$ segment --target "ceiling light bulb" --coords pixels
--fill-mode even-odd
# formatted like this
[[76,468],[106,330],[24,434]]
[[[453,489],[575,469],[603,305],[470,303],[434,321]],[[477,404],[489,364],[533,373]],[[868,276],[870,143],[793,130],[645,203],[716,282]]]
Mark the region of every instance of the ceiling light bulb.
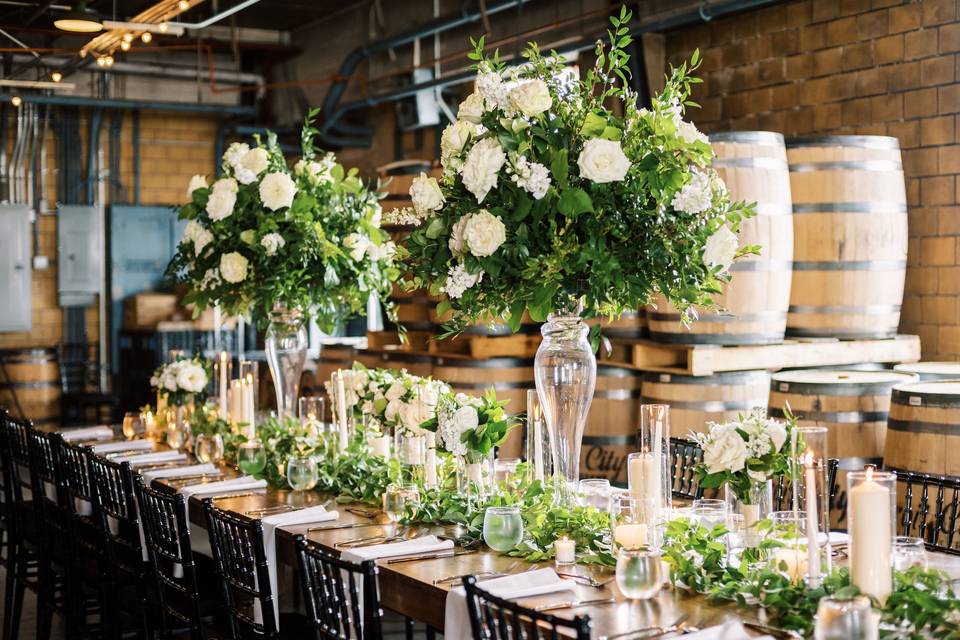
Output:
[[134,37],[132,33],[128,32],[123,35],[123,41],[128,43],[132,41]]
[[96,61],[97,65],[101,67],[105,66],[106,62],[106,61],[104,56],[99,56]]
[[148,31],[146,31],[141,34],[141,39],[143,43],[147,44],[151,42],[152,40],[152,34]]
[[105,64],[108,68],[109,67],[113,66],[114,62],[114,58],[110,55],[109,55],[105,57]]
[[167,32],[168,28],[168,24],[164,22],[165,23],[160,23],[158,26],[158,30],[162,33],[163,33]]
[[22,103],[22,99],[20,96],[14,95],[11,99],[11,104],[15,107],[19,107]]
[[190,8],[190,3],[186,0],[179,0],[178,4],[178,8],[182,11],[185,11]]
[[129,41],[123,40],[120,45],[121,50],[125,51],[129,51],[131,47],[131,45]]
[[50,76],[52,81],[58,83],[62,80],[63,76],[61,72],[57,71],[53,71]]

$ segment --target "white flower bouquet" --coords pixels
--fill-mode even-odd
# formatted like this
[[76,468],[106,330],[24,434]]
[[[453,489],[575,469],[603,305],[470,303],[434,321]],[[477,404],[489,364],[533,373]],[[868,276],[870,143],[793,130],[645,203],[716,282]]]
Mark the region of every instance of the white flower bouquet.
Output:
[[199,358],[192,358],[180,357],[169,363],[162,365],[155,370],[150,380],[151,387],[161,396],[165,397],[167,405],[184,406],[195,400],[204,401],[211,367],[209,362]]
[[329,332],[346,319],[364,312],[371,292],[384,302],[391,317],[393,308],[387,299],[400,272],[394,263],[396,248],[381,227],[380,195],[362,184],[355,169],[345,170],[330,153],[323,154],[313,146],[312,112],[302,132],[302,157],[290,170],[273,134],[253,149],[242,143],[232,143],[223,156],[222,177],[209,184],[204,176],[194,176],[187,190],[188,203],[179,208],[179,217],[189,222],[166,275],[190,286],[185,302],[195,304],[198,311],[219,304],[229,316],[253,311],[262,324],[274,308],[296,309],[314,315],[322,330]]
[[470,396],[462,393],[443,393],[438,400],[435,416],[419,426],[425,429],[437,433],[440,447],[452,455],[463,458],[469,463],[478,462],[506,440],[509,432],[519,424],[510,419],[504,411],[505,402],[498,401],[494,390],[490,389],[481,397]]
[[410,188],[414,208],[399,211],[398,219],[418,224],[406,244],[413,287],[425,287],[442,298],[437,313],[452,311],[451,332],[487,317],[505,318],[516,331],[526,310],[536,322],[575,299],[583,301],[583,316],[615,316],[644,304],[658,291],[682,311],[694,305],[709,306],[729,276],[728,269],[737,256],[756,251],[756,247],[738,247],[735,233],[741,220],[756,213],[744,203],[732,203],[721,179],[708,167],[714,155],[706,136],[683,118],[692,85],[700,80],[688,74],[699,66],[699,54],[672,72],[662,93],[652,99],[652,109],[641,108],[627,80],[628,12],[624,10],[612,22],[610,47],[597,46],[597,65],[582,78],[557,55],[545,56],[532,44],[525,52],[526,63],[510,69],[484,53],[483,38],[475,42],[476,90],[460,105],[458,119],[444,131],[441,144],[442,179],[421,175]]
[[767,418],[762,409],[758,409],[734,421],[722,423],[709,423],[707,433],[692,433],[691,437],[704,449],[703,463],[696,467],[697,480],[702,488],[718,488],[726,484],[742,502],[750,503],[750,490],[756,485],[789,472],[791,451],[787,445],[797,422],[791,417],[786,422]]

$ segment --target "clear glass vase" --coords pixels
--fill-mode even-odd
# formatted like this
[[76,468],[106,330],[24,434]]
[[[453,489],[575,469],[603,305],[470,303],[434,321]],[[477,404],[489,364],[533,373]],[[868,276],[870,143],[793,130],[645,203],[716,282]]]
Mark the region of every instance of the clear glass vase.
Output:
[[554,477],[556,484],[556,503],[561,506],[574,507],[577,501],[576,493],[579,477],[580,454],[583,434],[596,383],[596,359],[588,339],[589,327],[582,321],[580,306],[574,303],[555,313],[550,314],[541,331],[543,338],[535,358],[535,383],[546,421],[554,467]]
[[484,455],[470,452],[466,455],[456,457],[456,475],[458,492],[464,495],[471,495],[481,497],[486,497],[492,492],[494,481],[494,455],[492,450],[488,455]]
[[271,314],[265,340],[266,351],[268,364],[274,384],[276,395],[278,416],[296,416],[299,387],[308,345],[307,332],[302,313],[298,310],[278,308]]
[[760,482],[754,482],[750,487],[748,499],[739,498],[729,485],[724,485],[724,496],[727,503],[727,513],[742,517],[742,542],[745,547],[757,547],[761,541],[756,526],[758,521],[767,518],[772,509],[772,479]]

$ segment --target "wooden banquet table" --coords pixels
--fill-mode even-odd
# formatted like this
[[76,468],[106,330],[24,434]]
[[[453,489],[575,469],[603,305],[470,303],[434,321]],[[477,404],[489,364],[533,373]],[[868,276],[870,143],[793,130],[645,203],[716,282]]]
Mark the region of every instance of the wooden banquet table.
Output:
[[[601,588],[578,584],[575,594],[564,592],[522,599],[522,605],[533,607],[575,601],[617,598],[615,603],[579,607],[552,611],[556,616],[570,618],[589,613],[595,638],[602,638],[652,626],[669,626],[681,618],[685,624],[703,628],[734,619],[752,623],[764,623],[764,613],[757,607],[739,607],[732,603],[710,603],[701,595],[670,588],[663,588],[657,597],[647,601],[627,600],[616,587],[613,568],[577,564],[570,572],[592,577],[606,584]],[[490,550],[481,544],[470,548],[478,551],[452,557],[395,562],[386,559],[378,560],[381,598],[384,607],[443,631],[446,593],[460,582],[435,585],[434,580],[483,571],[521,573],[537,566]],[[359,513],[374,511],[370,506],[361,504],[335,504],[335,496],[311,491],[300,494],[284,489],[225,490],[214,495],[224,496],[237,492],[237,497],[216,498],[217,507],[243,517],[255,510],[284,504],[298,508],[322,504],[339,512],[338,520],[319,523],[276,527],[277,564],[296,568],[295,539],[301,534],[330,552],[338,554],[336,543],[384,533],[389,534],[399,525],[389,522],[381,511],[371,518]],[[960,557],[929,553],[932,563],[948,571],[955,578],[960,576]],[[193,525],[206,528],[202,505],[203,495],[189,499],[189,517]],[[418,534],[450,532],[450,526],[413,526]],[[309,528],[342,525],[351,523],[372,523],[368,527],[315,531]],[[153,485],[174,492],[180,484],[172,479],[154,479]],[[223,475],[210,480],[217,481],[240,475],[234,469],[224,466]],[[297,585],[286,585],[288,592],[298,592]],[[538,566],[554,566],[551,561]]]

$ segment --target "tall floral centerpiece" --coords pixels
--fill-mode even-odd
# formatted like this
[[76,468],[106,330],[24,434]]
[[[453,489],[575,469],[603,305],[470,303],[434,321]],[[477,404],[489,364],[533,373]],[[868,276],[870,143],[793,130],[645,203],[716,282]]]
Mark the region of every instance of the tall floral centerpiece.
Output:
[[722,423],[709,423],[707,433],[694,433],[690,435],[704,450],[703,462],[696,467],[696,476],[700,486],[707,489],[724,487],[726,498],[732,512],[742,514],[747,532],[746,539],[749,545],[757,539],[751,527],[770,512],[772,503],[772,479],[790,472],[791,454],[789,446],[791,435],[796,426],[793,417],[786,422],[767,418],[763,410],[759,409],[734,421]]
[[[175,434],[177,441],[189,439],[185,436],[185,424],[190,409],[198,403],[202,404],[206,397],[206,390],[210,375],[210,363],[200,358],[189,358],[181,356],[155,369],[149,384],[157,392],[158,416],[164,419],[169,432]],[[159,416],[162,402],[166,408],[165,415]]]
[[407,242],[413,287],[425,287],[442,298],[436,311],[451,314],[450,334],[485,318],[503,318],[516,331],[526,311],[534,321],[546,321],[535,365],[536,386],[544,408],[556,470],[565,482],[558,493],[562,502],[573,503],[569,487],[578,481],[581,438],[595,387],[596,363],[584,318],[614,317],[645,304],[657,291],[683,311],[696,304],[710,307],[735,257],[755,249],[738,247],[734,233],[751,208],[731,202],[722,181],[708,166],[714,154],[705,136],[683,118],[700,55],[673,71],[649,109],[641,107],[627,80],[630,13],[625,10],[612,19],[610,46],[596,45],[596,65],[582,78],[557,55],[543,56],[535,44],[526,48],[524,64],[510,69],[484,53],[483,38],[475,42],[476,90],[459,107],[458,120],[442,133],[442,179],[421,176],[410,188],[414,207],[397,214],[407,223],[419,224]]
[[394,263],[395,246],[380,227],[381,215],[378,192],[366,188],[354,169],[346,171],[330,153],[323,154],[315,146],[311,112],[302,131],[302,155],[291,171],[272,133],[252,148],[244,143],[232,143],[223,156],[222,176],[210,185],[204,176],[194,176],[188,188],[188,203],[179,208],[179,217],[188,221],[184,235],[166,272],[191,288],[184,301],[195,304],[197,311],[218,304],[228,315],[254,313],[262,325],[267,323],[266,348],[280,415],[294,414],[307,345],[305,318],[311,314],[323,331],[332,332],[340,322],[364,312],[371,294],[385,304],[389,316],[394,312],[387,298],[400,272]]

